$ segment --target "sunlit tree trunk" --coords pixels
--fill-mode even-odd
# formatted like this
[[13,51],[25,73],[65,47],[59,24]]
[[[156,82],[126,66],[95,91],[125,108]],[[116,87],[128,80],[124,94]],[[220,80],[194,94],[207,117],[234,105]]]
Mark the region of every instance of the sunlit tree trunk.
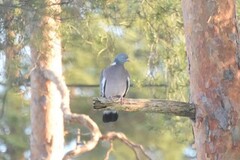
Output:
[[213,0],[209,1],[197,0],[182,0],[183,15],[184,21],[184,26],[186,38],[187,53],[189,61],[190,85],[191,101],[197,105],[196,116],[196,120],[193,124],[195,139],[195,144],[197,151],[197,156],[199,160],[204,160],[208,159],[215,160],[235,160],[240,159],[240,122],[239,118],[240,110],[240,77],[238,57],[239,53],[238,46],[238,34],[236,16],[236,0]]
[[32,44],[31,48],[32,54],[32,64],[33,70],[31,74],[31,125],[32,129],[31,140],[31,160],[47,159],[56,160],[62,159],[64,139],[63,130],[63,115],[60,106],[61,99],[60,94],[55,85],[48,79],[44,78],[43,74],[43,70],[47,69],[53,72],[56,76],[62,75],[61,48],[61,42],[59,34],[59,29],[60,23],[59,18],[59,14],[61,11],[60,5],[56,5],[61,2],[59,0],[44,0],[41,5],[44,9],[39,23],[34,29],[34,34],[31,39]]

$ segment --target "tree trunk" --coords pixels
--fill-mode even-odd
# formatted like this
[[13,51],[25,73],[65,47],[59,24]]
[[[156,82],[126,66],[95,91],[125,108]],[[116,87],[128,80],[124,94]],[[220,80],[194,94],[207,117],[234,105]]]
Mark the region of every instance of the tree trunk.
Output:
[[43,70],[47,69],[53,72],[57,76],[62,76],[61,49],[61,44],[60,37],[58,31],[60,24],[59,18],[59,14],[61,11],[60,5],[56,4],[61,2],[58,0],[46,0],[41,3],[47,6],[44,6],[43,14],[38,25],[38,30],[35,26],[34,34],[31,40],[32,44],[31,48],[32,56],[33,70],[31,74],[31,125],[32,129],[31,142],[31,159],[34,160],[45,159],[50,160],[58,160],[62,159],[64,141],[63,126],[63,115],[60,106],[61,101],[61,97],[59,92],[55,84],[43,76]]
[[240,105],[240,75],[238,61],[237,57],[239,56],[238,43],[238,34],[236,16],[236,1],[232,0],[213,0],[209,1],[195,0],[182,0],[183,15],[184,21],[184,26],[186,38],[187,53],[189,61],[190,85],[191,102],[197,104],[196,113],[196,120],[193,124],[195,139],[195,144],[197,151],[197,156],[199,160],[211,159],[226,160],[235,160],[240,159],[240,123],[239,119]]

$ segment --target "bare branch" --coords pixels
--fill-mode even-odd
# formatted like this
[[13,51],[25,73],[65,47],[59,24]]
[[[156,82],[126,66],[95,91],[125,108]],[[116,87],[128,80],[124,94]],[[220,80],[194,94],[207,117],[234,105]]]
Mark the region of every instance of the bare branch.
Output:
[[[83,88],[94,88],[99,87],[99,84],[67,84],[66,83],[67,87],[72,88],[70,87],[74,88],[78,88],[76,87]],[[168,87],[167,84],[142,84],[141,87],[147,88],[154,87]],[[28,77],[29,77],[29,76],[31,73],[35,68],[35,66],[25,75],[23,76]],[[4,85],[2,86],[6,85],[6,83],[0,82],[0,85]],[[132,83],[130,87],[135,87],[137,86],[133,84]],[[26,84],[26,86],[30,86],[30,84]]]
[[59,3],[53,3],[50,5],[47,6],[58,5],[65,5],[69,4],[73,2],[73,0],[68,0],[70,1],[62,1]]
[[125,98],[122,105],[120,103],[119,99],[108,99],[100,97],[98,97],[93,99],[93,105],[94,109],[100,109],[107,108],[131,112],[138,111],[144,112],[159,113],[171,114],[179,116],[189,117],[190,118],[194,118],[196,110],[195,109],[195,105],[190,103],[166,100],[154,99],[133,99]]
[[0,119],[3,118],[4,113],[5,109],[6,106],[5,106],[7,98],[8,90],[9,92],[10,88],[9,86],[5,91],[2,98],[2,100],[1,104],[2,102],[0,114]]
[[145,152],[142,146],[134,143],[128,139],[124,133],[118,132],[108,132],[107,134],[102,136],[101,139],[104,140],[111,141],[117,139],[118,139],[129,147],[133,150],[136,156],[137,160],[149,160],[150,158]]
[[110,147],[107,152],[105,157],[104,160],[109,160],[109,157],[112,150],[113,152],[113,143],[114,142],[110,141]]
[[[99,84],[67,84],[68,87],[90,87],[88,88],[93,87],[99,87]],[[168,85],[166,84],[142,84],[141,87],[168,87]],[[132,83],[130,87],[135,87],[137,86],[133,84]]]
[[[61,94],[62,98],[61,107],[64,114],[64,120],[67,122],[73,123],[77,123],[84,126],[89,129],[89,130],[92,134],[92,138],[85,144],[82,146],[78,146],[64,155],[63,160],[66,160],[83,153],[91,150],[94,149],[99,142],[99,140],[106,140],[112,142],[112,140],[118,139],[125,144],[131,148],[134,152],[138,160],[141,160],[150,159],[144,151],[143,147],[134,143],[127,138],[125,134],[117,132],[110,132],[105,135],[102,136],[102,134],[98,126],[89,116],[82,114],[77,114],[71,113],[71,111],[69,105],[69,92],[62,76],[56,76],[52,71],[44,69],[42,69],[45,78],[46,78],[50,80],[54,83],[55,83],[57,87]],[[108,151],[106,157],[107,158],[108,158],[111,151],[112,146]]]
[[83,146],[77,147],[74,149],[65,154],[65,155],[63,158],[63,160],[66,160],[71,158],[77,155],[79,155],[85,152],[90,151],[95,148],[98,143],[100,138],[102,135],[100,131],[100,130],[97,125],[89,116],[80,114],[70,114],[67,116],[65,116],[65,120],[66,120],[72,123],[77,123],[84,126],[88,128],[92,134],[92,138],[85,144]]
[[70,106],[69,91],[62,76],[56,76],[53,72],[49,70],[43,69],[43,71],[44,77],[50,80],[54,83],[55,83],[58,89],[59,90],[62,97],[61,107],[63,111],[65,117],[66,116],[70,116],[71,114]]
[[95,147],[98,143],[99,140],[102,135],[97,125],[89,116],[81,114],[72,114],[69,105],[69,92],[66,85],[64,80],[62,76],[56,76],[52,71],[43,69],[43,73],[46,78],[49,79],[56,84],[58,89],[60,92],[62,96],[62,98],[61,107],[64,114],[64,120],[67,122],[73,123],[77,123],[84,126],[88,128],[92,134],[92,139],[87,142],[87,143],[80,147],[75,147],[77,148],[73,150],[68,152],[63,158],[65,160],[80,154],[91,150],[95,148]]

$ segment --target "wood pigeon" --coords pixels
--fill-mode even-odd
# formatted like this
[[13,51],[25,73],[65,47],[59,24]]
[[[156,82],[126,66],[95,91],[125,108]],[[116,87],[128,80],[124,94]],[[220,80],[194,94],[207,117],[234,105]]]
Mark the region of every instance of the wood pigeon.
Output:
[[[124,68],[124,63],[128,61],[128,56],[124,53],[119,53],[115,58],[114,62],[109,66],[102,71],[100,79],[100,84],[101,96],[103,97],[110,98],[119,97],[121,100],[121,104],[122,102],[122,101],[129,89],[130,85],[130,79],[128,71]],[[106,110],[103,114],[103,122],[113,122],[117,120],[118,119],[118,115],[116,111]]]

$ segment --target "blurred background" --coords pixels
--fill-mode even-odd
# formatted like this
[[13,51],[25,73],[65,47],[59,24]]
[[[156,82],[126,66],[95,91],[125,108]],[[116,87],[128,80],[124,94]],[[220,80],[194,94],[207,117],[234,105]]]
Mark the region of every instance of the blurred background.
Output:
[[[160,0],[156,1],[148,0],[89,0],[68,0],[61,3],[62,8],[61,19],[62,25],[59,31],[62,39],[63,66],[65,79],[71,94],[71,108],[73,112],[88,114],[99,126],[102,132],[117,131],[125,133],[129,139],[143,146],[153,160],[191,160],[196,159],[196,151],[192,148],[193,138],[191,120],[186,118],[155,113],[119,112],[119,120],[115,123],[102,123],[102,111],[97,111],[92,108],[92,98],[99,96],[99,77],[102,69],[112,63],[114,57],[117,53],[124,52],[129,55],[130,61],[125,66],[130,73],[132,86],[127,97],[135,98],[163,99],[189,102],[189,89],[188,71],[182,15],[181,4],[180,0]],[[30,152],[29,147],[31,130],[29,118],[30,97],[30,74],[32,69],[31,64],[31,51],[30,47],[31,35],[37,22],[41,17],[43,8],[48,6],[41,1],[0,0],[0,112],[1,116],[0,123],[0,159],[7,160],[18,160],[29,159]],[[114,141],[114,149],[110,156],[110,160],[118,160],[135,159],[134,152],[118,141]],[[109,147],[108,143],[101,142],[93,151],[84,154],[76,159],[97,160],[103,159]],[[66,125],[66,144],[65,148],[66,152],[75,147],[78,126]],[[81,127],[81,139],[83,143],[89,139],[89,131]],[[14,50],[15,55],[12,57],[5,53],[10,49]]]

